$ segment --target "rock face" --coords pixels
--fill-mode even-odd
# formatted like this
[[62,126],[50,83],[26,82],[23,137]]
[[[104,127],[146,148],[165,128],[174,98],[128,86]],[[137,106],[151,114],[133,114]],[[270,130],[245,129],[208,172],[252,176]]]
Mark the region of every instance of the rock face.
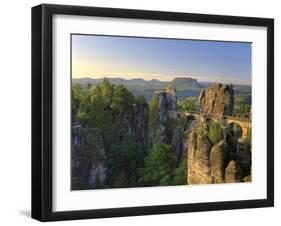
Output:
[[[148,107],[147,103],[136,103],[130,110],[121,116],[111,124],[109,128],[103,128],[103,132],[96,128],[84,128],[78,123],[74,123],[72,129],[72,184],[72,189],[83,189],[106,188],[108,180],[107,176],[108,172],[107,151],[112,143],[121,143],[126,142],[127,138],[133,139],[136,144],[140,147],[145,147],[148,142]],[[108,108],[105,114],[112,114],[111,110]]]
[[138,105],[137,103],[134,109],[133,120],[132,127],[132,131],[135,135],[137,144],[140,145],[146,146],[148,143],[148,122],[147,117],[149,109],[147,103],[139,103]]
[[177,99],[176,94],[176,90],[171,87],[165,91],[157,91],[153,94],[157,97],[158,101],[159,109],[159,125],[154,137],[153,142],[156,143],[160,143],[167,144],[168,140],[167,141],[168,131],[168,121],[171,119],[175,119],[177,118],[179,114],[176,110],[176,105]]
[[167,91],[156,91],[154,95],[156,95],[158,99],[159,104],[160,116],[160,124],[162,125],[166,123],[169,117],[170,112],[176,111],[176,105],[177,101],[176,90],[170,87]]
[[231,160],[226,168],[225,173],[225,182],[228,183],[236,183],[241,181],[242,177],[241,169],[239,165],[236,161],[232,160],[232,162]]
[[107,169],[106,164],[106,156],[104,142],[103,138],[98,130],[94,129],[85,129],[86,134],[85,139],[86,153],[85,153],[90,164],[90,169],[89,169],[87,177],[85,178],[89,188],[101,188],[105,186],[106,184],[106,173]]
[[224,85],[220,83],[217,83],[210,86],[206,89],[202,91],[199,97],[199,104],[202,112],[209,114],[224,115],[232,115],[233,108],[234,102],[234,95],[233,86],[231,85]]
[[201,124],[201,128],[196,127],[188,137],[187,178],[188,184],[201,184],[224,183],[234,183],[241,182],[244,176],[250,175],[251,165],[251,154],[247,143],[243,144],[236,142],[234,138],[227,132],[223,139],[212,146],[208,139],[207,132]]
[[87,186],[87,188],[95,188],[104,187],[106,184],[106,173],[107,169],[106,164],[106,155],[105,151],[104,142],[100,132],[95,129],[91,128],[83,128],[79,125],[73,126],[72,141],[72,153],[72,175],[74,183],[83,184]]
[[176,107],[177,101],[176,90],[171,86],[169,86],[166,91],[156,91],[154,95],[157,97],[159,105],[159,125],[154,137],[153,142],[154,143],[170,144],[175,152],[176,164],[179,163],[184,153],[187,149],[187,143],[186,136],[191,132],[193,127],[195,127],[194,119],[190,119],[186,116],[177,111]]
[[206,184],[213,183],[213,179],[211,175],[210,160],[210,155],[211,145],[206,135],[203,134],[195,130],[189,135],[188,152],[188,158],[187,163],[188,169],[187,176],[188,184]]
[[211,175],[212,176],[214,180],[213,182],[216,183],[223,183],[224,181],[224,175],[226,159],[227,155],[228,147],[227,143],[223,140],[221,141],[212,147],[210,155],[210,159]]

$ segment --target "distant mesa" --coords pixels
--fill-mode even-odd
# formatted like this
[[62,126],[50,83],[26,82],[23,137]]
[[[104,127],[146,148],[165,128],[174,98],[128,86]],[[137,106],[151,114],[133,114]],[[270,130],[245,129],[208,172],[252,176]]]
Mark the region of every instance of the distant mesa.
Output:
[[189,86],[201,88],[201,86],[198,82],[197,79],[192,78],[188,77],[178,77],[174,79],[171,83],[172,85],[176,87],[179,86]]

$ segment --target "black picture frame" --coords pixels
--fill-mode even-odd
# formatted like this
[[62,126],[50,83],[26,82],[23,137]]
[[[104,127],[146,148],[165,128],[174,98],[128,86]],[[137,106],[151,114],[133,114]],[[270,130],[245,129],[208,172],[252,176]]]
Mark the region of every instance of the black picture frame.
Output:
[[[76,219],[115,217],[128,216],[188,212],[203,211],[237,209],[263,207],[270,207],[274,206],[274,20],[266,18],[240,17],[234,16],[211,15],[169,12],[136,10],[128,9],[106,8],[74,6],[43,4],[32,8],[32,218],[42,221],[71,220]],[[52,210],[52,114],[53,107],[52,102],[52,20],[54,14],[75,15],[105,17],[117,18],[140,19],[205,23],[235,25],[260,26],[267,28],[267,198],[254,200],[199,203],[189,204],[177,204],[154,206],[86,210],[79,210],[56,212]]]

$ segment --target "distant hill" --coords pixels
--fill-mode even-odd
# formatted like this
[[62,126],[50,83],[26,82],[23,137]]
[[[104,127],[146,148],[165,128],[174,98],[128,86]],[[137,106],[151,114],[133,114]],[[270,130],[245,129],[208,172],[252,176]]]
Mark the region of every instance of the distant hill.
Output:
[[[141,78],[132,79],[116,78],[108,78],[110,82],[115,85],[123,85],[133,92],[135,96],[144,95],[149,102],[153,95],[156,90],[166,90],[167,86],[170,85],[174,86],[176,89],[178,98],[185,98],[189,96],[199,96],[201,90],[213,83],[211,82],[199,82],[195,79],[190,77],[179,77],[169,82],[160,81],[156,79],[149,80],[145,80]],[[94,79],[92,78],[81,78],[79,79],[73,78],[71,83],[76,84],[78,83],[85,87],[88,84],[96,85],[101,84],[103,78]],[[236,93],[251,93],[251,86],[243,85],[234,85],[234,89]]]
[[[159,87],[163,86],[165,89],[169,84],[174,86],[175,88],[180,90],[187,89],[196,89],[205,87],[198,83],[197,79],[189,78],[175,78],[173,81],[169,82],[160,81],[156,79],[149,80],[145,80],[141,78],[132,79],[116,78],[108,78],[111,84],[120,85],[128,86],[126,85],[145,86],[150,86],[148,87],[155,86]],[[74,84],[77,83],[82,84],[80,85],[85,85],[89,84],[96,85],[100,84],[102,82],[102,78],[95,79],[91,78],[87,78],[75,79],[75,78],[71,80]]]
[[[164,83],[166,82],[160,82],[159,80],[155,79],[149,80],[147,81],[141,78],[132,79],[116,78],[108,78],[110,82],[111,83],[117,85],[139,85],[143,86],[148,85],[160,85]],[[94,79],[92,78],[85,78],[77,79],[76,78],[72,79],[72,81],[75,85],[75,83],[79,83],[82,85],[92,84],[95,85],[99,84],[102,82],[103,78]]]
[[192,89],[200,89],[204,87],[199,83],[198,83],[197,79],[191,78],[184,78],[180,77],[182,78],[175,78],[170,84],[174,86],[177,90]]

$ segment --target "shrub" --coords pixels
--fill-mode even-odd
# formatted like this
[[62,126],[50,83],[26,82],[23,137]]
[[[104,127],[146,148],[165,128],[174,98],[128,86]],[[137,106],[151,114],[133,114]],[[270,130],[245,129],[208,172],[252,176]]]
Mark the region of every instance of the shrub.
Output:
[[150,153],[145,160],[144,167],[139,171],[140,175],[140,181],[139,181],[141,186],[148,186],[167,185],[171,185],[172,183],[172,179],[175,166],[175,157],[170,145],[160,144],[155,144],[150,152]]
[[218,142],[223,139],[223,130],[220,125],[219,123],[211,122],[209,125],[208,132],[208,136],[210,140],[213,143],[211,144],[216,144]]

